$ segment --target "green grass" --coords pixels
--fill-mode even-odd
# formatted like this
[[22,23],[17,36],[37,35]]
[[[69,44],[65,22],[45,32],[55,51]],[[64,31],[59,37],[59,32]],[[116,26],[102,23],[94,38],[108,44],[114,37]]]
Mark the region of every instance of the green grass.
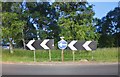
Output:
[[[33,53],[34,55],[33,51],[26,50],[20,49],[14,49],[14,53],[12,54],[9,53],[9,50],[2,50],[2,61],[4,62],[8,62],[6,61],[11,62],[33,62],[34,59],[32,58],[34,58]],[[118,62],[118,52],[117,48],[105,48],[99,49],[99,48],[93,52],[93,60],[99,62]],[[82,59],[87,59],[88,61],[92,61],[92,52],[90,51],[75,51],[75,61],[80,61]],[[39,62],[48,62],[49,60],[49,54],[48,50],[37,50],[36,53],[36,61]],[[52,61],[61,61],[61,50],[51,50],[51,53]],[[73,58],[72,51],[69,50],[65,50],[64,53],[64,61],[72,61],[72,56]]]

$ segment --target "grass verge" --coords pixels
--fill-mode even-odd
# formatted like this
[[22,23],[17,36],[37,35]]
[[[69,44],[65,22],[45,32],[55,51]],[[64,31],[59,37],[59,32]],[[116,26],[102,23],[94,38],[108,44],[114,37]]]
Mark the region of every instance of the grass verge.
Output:
[[[82,59],[87,59],[89,61],[104,62],[118,62],[118,48],[98,48],[98,49],[92,52],[93,51],[75,51],[75,61],[80,61]],[[14,49],[14,53],[12,54],[9,53],[9,50],[4,50],[3,48],[2,53],[2,61],[5,62],[33,62],[34,59],[32,58],[34,58],[33,53],[34,55],[33,51],[26,50],[20,49]],[[37,50],[36,53],[36,61],[39,62],[48,62],[49,60],[49,54],[48,50]],[[61,50],[51,50],[51,60],[54,61],[61,61]],[[74,60],[71,58],[73,58],[72,51],[68,50],[65,50],[64,53],[64,61],[70,61]]]

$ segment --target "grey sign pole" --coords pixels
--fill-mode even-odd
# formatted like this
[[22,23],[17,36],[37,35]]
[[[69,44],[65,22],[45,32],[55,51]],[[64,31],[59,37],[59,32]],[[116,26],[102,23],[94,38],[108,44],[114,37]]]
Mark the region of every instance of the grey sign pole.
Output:
[[33,50],[34,52],[34,63],[36,60],[36,54],[35,50],[42,49],[49,50],[49,59],[51,62],[51,49],[54,49],[54,39],[50,39],[40,40],[33,40],[35,39],[31,40],[26,44],[26,46],[29,50]]
[[[92,51],[92,59],[93,61],[93,57],[94,51],[92,50],[96,50],[97,46],[97,45],[96,41],[82,41],[72,40],[74,41],[70,41],[68,45],[68,49],[72,50],[73,56],[73,61],[75,61],[75,51],[80,50]],[[85,55],[87,55],[86,53]]]
[[77,40],[75,40],[71,41],[68,45],[68,46],[72,51],[73,59],[73,63],[75,60],[75,51],[77,51],[76,47],[74,46],[77,42]]
[[64,60],[64,50],[67,46],[67,42],[63,39],[65,37],[60,37],[61,39],[58,43],[58,48],[62,50],[61,53],[61,57],[63,63]]
[[94,51],[92,51],[92,60],[94,60]]
[[75,60],[75,51],[74,50],[72,51],[73,55],[73,63]]
[[51,50],[49,48],[49,60],[51,63]]
[[61,55],[62,63],[64,60],[64,49],[62,49]]
[[34,38],[33,40],[30,40],[26,45],[29,49],[33,51],[34,63],[36,60],[36,54],[34,53],[36,53],[35,50],[35,48],[31,45],[35,42]]
[[36,51],[34,49],[33,53],[34,51],[34,62],[36,62]]

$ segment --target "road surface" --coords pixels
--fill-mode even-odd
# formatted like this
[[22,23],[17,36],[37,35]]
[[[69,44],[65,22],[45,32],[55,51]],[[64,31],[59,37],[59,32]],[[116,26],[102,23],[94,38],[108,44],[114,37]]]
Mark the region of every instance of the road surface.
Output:
[[27,65],[29,64],[3,64],[2,67],[2,74],[5,75],[118,75],[118,64],[75,64],[69,65],[71,64],[57,64],[53,65],[45,64],[41,65],[35,64],[37,65],[31,64]]

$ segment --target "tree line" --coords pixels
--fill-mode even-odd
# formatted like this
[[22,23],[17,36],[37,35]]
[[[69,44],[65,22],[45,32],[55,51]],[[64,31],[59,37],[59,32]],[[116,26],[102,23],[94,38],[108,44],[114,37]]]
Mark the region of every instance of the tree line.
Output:
[[[101,19],[96,18],[92,17],[96,14],[95,13],[93,10],[94,5],[87,3],[89,2],[52,2],[54,3],[48,2],[1,2],[0,4],[2,4],[2,14],[1,12],[2,18],[2,23],[1,30],[2,28],[2,33],[0,33],[3,43],[9,42],[10,44],[10,49],[12,54],[13,52],[12,48],[16,46],[17,48],[25,46],[25,41],[28,40],[36,39],[40,40],[47,39],[55,39],[55,45],[59,41],[61,36],[65,36],[65,40],[94,40],[98,42],[98,47],[118,47],[120,44],[120,42],[118,36],[120,36],[120,7],[115,7],[115,9],[108,12],[106,16]],[[13,42],[17,43],[15,44],[17,45],[13,46]]]

